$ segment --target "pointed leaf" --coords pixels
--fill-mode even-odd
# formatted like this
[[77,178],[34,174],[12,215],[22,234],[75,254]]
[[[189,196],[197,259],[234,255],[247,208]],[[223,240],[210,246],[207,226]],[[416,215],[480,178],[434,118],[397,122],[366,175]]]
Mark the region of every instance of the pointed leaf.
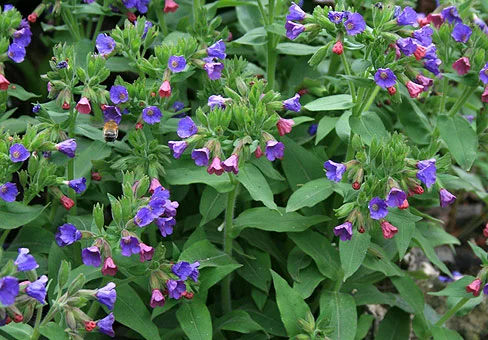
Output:
[[352,101],[352,96],[348,94],[341,94],[337,95],[333,95],[317,99],[309,103],[304,106],[306,110],[313,111],[327,111],[344,110],[352,107],[355,105]]
[[333,193],[333,189],[329,180],[325,178],[320,178],[315,180],[314,180],[307,183],[292,194],[289,199],[287,204],[286,211],[288,212],[295,211],[304,207],[312,207],[318,203],[325,200]]
[[320,298],[320,314],[319,319],[327,318],[330,321],[329,326],[333,328],[333,332],[329,336],[330,338],[340,340],[353,340],[355,336],[357,327],[357,312],[355,303],[353,297],[350,295],[337,292],[324,292]]
[[341,261],[341,265],[344,272],[344,276],[343,280],[344,282],[348,278],[355,273],[362,263],[365,257],[370,244],[371,238],[369,233],[358,233],[354,232],[351,240],[347,241],[341,241],[339,245],[340,257]]
[[252,164],[249,163],[242,167],[236,177],[239,182],[246,188],[253,199],[257,201],[261,201],[267,207],[271,209],[277,209],[277,205],[274,201],[273,194],[269,185],[266,179],[260,171]]
[[190,340],[212,340],[212,323],[210,314],[205,304],[198,299],[194,299],[186,303],[183,303],[176,313],[176,316],[181,327]]

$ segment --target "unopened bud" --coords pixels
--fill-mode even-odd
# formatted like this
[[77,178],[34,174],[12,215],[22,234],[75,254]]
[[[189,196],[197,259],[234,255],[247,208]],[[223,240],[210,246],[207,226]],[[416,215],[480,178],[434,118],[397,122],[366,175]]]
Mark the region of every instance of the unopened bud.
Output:
[[14,314],[14,319],[12,320],[16,323],[19,323],[23,321],[24,319],[24,317],[20,314],[16,314],[18,313]]
[[355,190],[359,190],[361,188],[361,184],[359,182],[355,181],[352,185],[352,188]]
[[102,178],[101,174],[98,172],[92,172],[91,175],[92,180],[96,181],[100,181]]

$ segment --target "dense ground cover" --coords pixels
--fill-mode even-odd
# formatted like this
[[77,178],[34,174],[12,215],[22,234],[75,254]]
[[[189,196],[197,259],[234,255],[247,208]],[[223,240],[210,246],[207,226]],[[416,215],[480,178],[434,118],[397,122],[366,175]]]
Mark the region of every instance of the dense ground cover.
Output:
[[41,1],[3,3],[0,14],[0,221],[2,248],[0,267],[0,334],[7,339],[105,339],[252,339],[283,338],[306,339],[456,339],[486,336],[481,325],[478,331],[446,323],[479,308],[488,289],[485,216],[487,162],[485,105],[488,100],[488,3],[481,1],[395,1],[395,5],[361,1],[339,1],[334,4],[273,0],[243,1],[101,0]]

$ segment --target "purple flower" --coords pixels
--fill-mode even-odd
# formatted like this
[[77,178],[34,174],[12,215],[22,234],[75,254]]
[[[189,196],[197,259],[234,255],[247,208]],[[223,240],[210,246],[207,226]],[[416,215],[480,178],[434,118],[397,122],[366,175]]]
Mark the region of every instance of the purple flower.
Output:
[[177,73],[182,72],[185,68],[187,64],[186,59],[185,60],[184,56],[171,56],[169,59],[168,63],[168,67],[173,73]]
[[370,215],[372,219],[378,220],[387,216],[388,212],[387,205],[386,201],[378,197],[373,197],[375,198],[371,199],[368,206],[370,211]]
[[290,7],[289,8],[289,13],[286,17],[286,20],[289,21],[295,20],[296,21],[301,21],[305,18],[306,14],[296,3],[292,3]]
[[153,27],[153,23],[150,21],[146,20],[144,26],[144,30],[142,35],[142,39],[144,39],[147,35],[148,30],[152,27]]
[[122,237],[120,241],[121,253],[124,256],[130,256],[133,254],[137,254],[140,252],[139,241],[137,237],[129,236],[124,236],[126,237]]
[[301,24],[295,23],[291,21],[287,21],[285,25],[286,33],[286,37],[291,40],[295,39],[305,30],[305,26]]
[[403,26],[409,25],[413,25],[418,22],[417,21],[417,13],[410,7],[408,6],[404,8],[402,12],[398,15],[397,20],[398,25]]
[[187,138],[192,136],[198,132],[198,128],[190,117],[185,117],[180,120],[178,124],[177,135],[181,138]]
[[104,121],[107,122],[113,120],[115,123],[120,124],[122,117],[122,115],[118,107],[114,106],[105,106],[104,110],[103,111],[104,117]]
[[422,45],[427,47],[428,46],[432,44],[432,39],[433,29],[428,25],[426,26],[425,26],[420,29],[413,32],[413,37],[419,41]]
[[429,59],[425,61],[424,62],[424,68],[432,73],[436,76],[439,76],[440,74],[439,66],[443,63],[442,62],[441,60],[437,58],[438,59]]
[[164,204],[165,211],[165,215],[169,217],[173,217],[176,216],[176,210],[179,206],[179,203],[176,201],[166,200]]
[[433,157],[432,159],[417,162],[417,167],[419,170],[416,175],[417,178],[421,181],[429,188],[435,183],[436,179],[436,167],[435,165],[436,161]]
[[148,10],[148,5],[150,1],[151,0],[138,0],[136,3],[136,7],[139,12],[143,14],[145,14]]
[[208,99],[208,106],[212,109],[216,108],[214,107],[216,106],[220,108],[225,108],[225,103],[230,99],[226,98],[225,98],[220,95],[211,95]]
[[37,104],[33,106],[32,111],[33,113],[37,113],[39,112],[41,108],[40,104]]
[[344,26],[346,30],[347,34],[353,36],[361,33],[365,30],[366,26],[366,24],[362,16],[358,13],[351,13],[348,17],[347,21],[344,22]]
[[484,84],[488,84],[488,63],[485,64],[485,65],[480,71],[479,75],[480,79],[483,83]]
[[0,279],[0,303],[5,306],[14,305],[15,299],[19,292],[19,285],[17,280],[15,277],[7,276]]
[[123,86],[119,85],[115,85],[111,87],[110,92],[110,98],[113,103],[116,104],[124,103],[128,101],[129,97],[127,89]]
[[162,186],[161,187],[157,187],[154,191],[153,195],[152,195],[151,199],[160,198],[164,199],[165,200],[169,199],[170,195],[170,194],[169,190],[164,189]]
[[56,242],[60,247],[62,247],[70,245],[74,243],[82,238],[82,234],[74,225],[67,223],[60,226],[59,225],[57,232],[55,236]]
[[178,159],[186,149],[188,146],[187,142],[183,141],[170,141],[169,140],[168,145],[171,151],[173,151],[173,154],[174,158]]
[[340,240],[342,241],[346,241],[351,240],[352,236],[352,223],[348,221],[346,221],[346,222],[342,224],[335,227],[334,228],[334,235],[339,236]]
[[46,303],[45,298],[47,293],[46,290],[46,284],[48,280],[48,278],[46,275],[42,275],[39,279],[29,284],[26,288],[26,294],[40,302],[41,304],[45,304]]
[[83,176],[82,178],[76,179],[75,179],[68,181],[68,186],[74,190],[77,194],[80,194],[86,190],[86,180]]
[[479,18],[475,18],[474,21],[475,24],[486,34],[488,34],[488,26],[483,20]]
[[221,78],[221,74],[224,68],[224,64],[220,62],[212,62],[210,61],[205,63],[204,68],[208,75],[209,79],[214,80],[220,79]]
[[84,264],[88,266],[99,267],[101,263],[101,256],[99,248],[96,246],[89,246],[91,247],[84,248],[82,251],[82,260]]
[[13,60],[14,62],[19,63],[23,62],[26,55],[26,51],[24,47],[15,43],[13,43],[9,46],[7,54],[9,58]]
[[151,106],[144,108],[142,112],[142,119],[148,124],[152,125],[156,123],[159,123],[162,117],[162,114],[159,108],[155,106]]
[[171,269],[173,273],[177,276],[182,280],[187,280],[188,277],[192,278],[193,282],[197,282],[199,272],[197,268],[201,264],[197,261],[192,264],[189,263],[184,261],[182,261],[173,265]]
[[3,185],[0,186],[0,198],[7,202],[11,202],[15,201],[16,197],[18,194],[18,190],[15,184],[10,182],[8,182]]
[[374,79],[377,85],[383,87],[381,88],[386,88],[394,86],[396,83],[397,78],[391,69],[387,68],[383,69],[379,68],[375,74]]
[[458,23],[454,28],[451,34],[451,35],[455,41],[465,43],[468,41],[472,33],[472,31],[470,27],[461,23]]
[[196,165],[199,166],[207,166],[209,161],[209,149],[205,147],[198,149],[194,149],[191,154],[191,158],[194,160]]
[[25,48],[29,45],[31,41],[32,33],[28,24],[26,25],[28,26],[21,28],[13,33],[13,43]]
[[226,57],[226,46],[222,39],[221,39],[215,43],[207,48],[207,52],[209,57],[221,59],[225,59]]
[[114,306],[117,296],[116,291],[114,288],[116,287],[115,283],[111,282],[110,281],[107,285],[97,290],[96,296],[98,300],[101,304],[103,304],[110,310],[112,310]]
[[18,251],[18,256],[14,263],[19,271],[26,271],[33,270],[39,267],[35,259],[32,255],[29,254],[30,250],[27,248],[19,248]]
[[265,152],[266,156],[269,161],[273,161],[278,158],[278,159],[282,159],[284,155],[284,150],[285,146],[282,142],[278,142],[275,140],[268,140],[266,144]]
[[450,205],[454,203],[456,200],[456,196],[452,194],[447,190],[443,188],[441,188],[439,192],[440,205],[441,207],[445,207]]
[[396,43],[398,47],[403,54],[407,56],[413,55],[417,48],[417,47],[414,43],[412,38],[400,38],[398,39],[397,39]]
[[108,315],[102,319],[97,322],[97,326],[99,327],[99,332],[100,332],[107,335],[111,337],[115,337],[115,333],[112,327],[113,324],[115,320],[112,312]]
[[5,4],[4,7],[4,12],[6,12],[10,10],[15,8],[13,5],[9,4]]
[[326,170],[326,175],[328,179],[332,181],[339,182],[342,180],[343,175],[347,169],[345,165],[341,163],[337,163],[331,160],[329,160],[324,163],[324,167]]
[[184,282],[184,281],[177,280],[179,281],[172,280],[168,280],[166,283],[169,297],[177,300],[178,299],[180,298],[182,294],[186,291],[186,286]]
[[184,103],[179,101],[175,101],[173,105],[172,106],[172,107],[175,111],[176,112],[183,110],[185,108],[185,104]]
[[77,146],[75,139],[69,139],[55,145],[56,149],[61,152],[67,155],[68,157],[73,158],[75,157],[75,153]]
[[127,9],[130,9],[135,7],[138,0],[122,0],[122,2]]
[[450,24],[455,23],[461,23],[462,21],[459,15],[457,8],[454,6],[450,6],[448,7],[447,7],[441,11],[441,17]]
[[387,202],[388,207],[396,207],[401,206],[407,197],[406,193],[403,191],[395,187],[392,187],[386,199],[386,204]]
[[300,96],[297,92],[294,97],[287,99],[283,101],[283,107],[287,110],[293,111],[296,112],[300,112],[301,108],[301,105],[299,101],[300,100]]
[[134,223],[139,227],[143,227],[148,225],[152,222],[154,218],[152,213],[150,209],[146,207],[142,207],[137,213],[135,217],[134,218]]
[[152,196],[147,207],[151,212],[153,219],[157,218],[165,213],[165,209],[166,203],[167,200],[157,196],[153,197]]
[[115,48],[116,44],[114,39],[109,36],[105,34],[100,33],[97,37],[96,40],[96,47],[99,53],[103,55],[107,55],[113,52]]
[[165,302],[165,298],[161,291],[158,289],[153,289],[150,301],[150,304],[151,308],[154,308],[158,306],[164,306]]
[[68,62],[64,60],[56,64],[56,68],[59,69],[63,69],[68,67]]
[[328,17],[330,21],[336,24],[338,24],[342,22],[344,16],[343,12],[333,11],[329,11],[328,13]]
[[165,237],[172,234],[173,232],[173,228],[176,224],[176,220],[172,217],[162,217],[157,219],[156,220],[156,224],[163,237]]
[[30,152],[21,144],[17,143],[13,145],[12,145],[9,150],[10,154],[10,158],[12,162],[22,162],[29,158],[30,154]]
[[238,167],[238,157],[236,154],[232,154],[229,158],[222,162],[222,168],[227,172],[232,172],[235,174],[237,174],[239,170]]
[[[483,289],[483,293],[486,295],[488,295],[488,284],[486,284]],[[439,280],[441,280],[441,276],[439,276]],[[443,281],[446,282],[451,282],[449,281]]]
[[150,261],[152,258],[154,254],[154,248],[145,244],[142,242],[139,243],[140,253],[140,262]]

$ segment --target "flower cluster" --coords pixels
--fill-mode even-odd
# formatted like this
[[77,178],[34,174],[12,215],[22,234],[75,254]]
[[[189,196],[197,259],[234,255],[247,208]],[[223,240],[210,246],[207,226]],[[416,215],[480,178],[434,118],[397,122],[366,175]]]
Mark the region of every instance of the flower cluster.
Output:
[[203,67],[207,74],[210,80],[216,80],[221,78],[222,72],[224,68],[224,65],[222,61],[226,58],[226,46],[222,39],[208,47],[206,50],[208,56],[202,59],[205,63]]
[[19,12],[11,5],[4,5],[3,11],[0,15],[1,16],[9,17],[10,20],[2,22],[9,22],[13,26],[11,31],[7,29],[1,32],[11,32],[11,35],[5,38],[11,41],[8,47],[7,55],[10,59],[16,63],[20,63],[24,61],[26,54],[26,48],[31,42],[32,37],[32,33],[30,27],[29,21],[25,19],[21,19]]

